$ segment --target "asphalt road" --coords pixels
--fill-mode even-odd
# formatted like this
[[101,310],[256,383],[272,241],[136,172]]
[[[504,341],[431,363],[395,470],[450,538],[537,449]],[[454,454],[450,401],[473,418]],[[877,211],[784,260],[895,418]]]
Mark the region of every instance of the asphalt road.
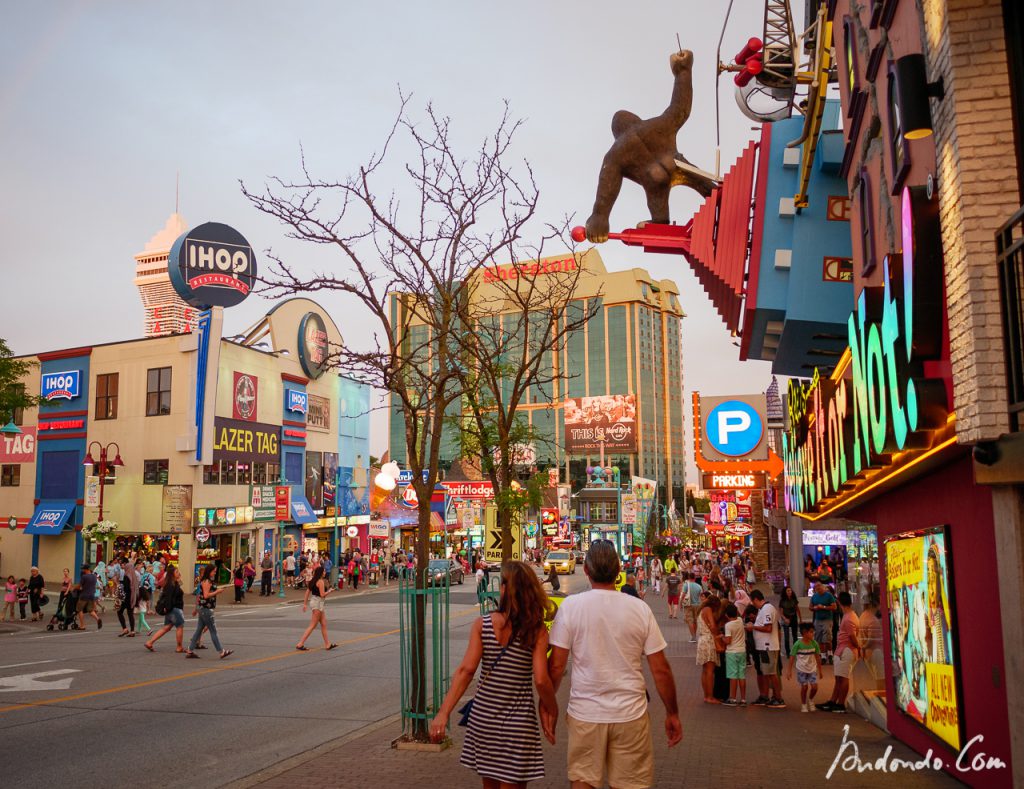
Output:
[[[38,625],[0,636],[0,741],[4,742],[0,786],[27,787],[67,785],[68,780],[119,786],[220,786],[355,731],[399,712],[399,662],[397,586],[329,598],[327,609],[331,639],[341,647],[326,653],[317,634],[307,641],[313,651],[301,653],[293,648],[309,618],[295,602],[233,606],[227,593],[216,613],[221,641],[235,653],[222,661],[211,646],[195,661],[174,652],[173,631],[158,642],[155,655],[143,649],[144,638],[118,638],[118,622],[108,606],[103,631],[45,633]],[[478,610],[471,578],[464,586],[453,587],[451,597],[451,660],[453,671],[465,648],[469,626]],[[586,585],[581,569],[562,586],[578,589]],[[195,622],[187,619],[186,642]]]

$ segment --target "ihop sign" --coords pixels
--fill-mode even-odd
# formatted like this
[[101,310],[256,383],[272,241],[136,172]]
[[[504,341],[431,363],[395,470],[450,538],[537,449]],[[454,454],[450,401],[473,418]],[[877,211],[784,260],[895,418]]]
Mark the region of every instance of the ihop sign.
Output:
[[229,307],[239,304],[248,296],[256,280],[257,270],[255,255],[251,246],[237,230],[221,223],[208,222],[189,231],[178,238],[171,249],[168,260],[168,272],[174,289],[183,300],[196,308],[205,309],[216,306]]
[[41,397],[48,402],[61,399],[72,400],[80,396],[81,370],[72,370],[60,372],[42,374]]

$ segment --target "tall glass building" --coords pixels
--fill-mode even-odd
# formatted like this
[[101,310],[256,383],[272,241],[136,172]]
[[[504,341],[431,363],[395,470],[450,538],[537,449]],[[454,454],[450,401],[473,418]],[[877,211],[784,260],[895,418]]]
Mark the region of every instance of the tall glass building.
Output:
[[[681,339],[683,313],[678,300],[679,289],[671,280],[654,280],[644,268],[608,272],[596,248],[574,257],[552,257],[518,265],[519,270],[537,271],[536,276],[570,276],[577,265],[583,269],[570,309],[579,312],[596,308],[590,322],[567,337],[563,348],[552,354],[544,377],[554,376],[554,383],[532,386],[519,412],[528,416],[541,439],[536,442],[537,469],[560,467],[562,479],[571,481],[576,491],[586,483],[586,466],[598,464],[600,456],[567,455],[564,448],[563,402],[566,398],[634,394],[637,407],[638,452],[630,455],[606,455],[604,464],[619,468],[621,479],[636,475],[659,481],[659,497],[666,505],[673,497],[681,510],[684,499],[685,477],[683,382]],[[394,401],[390,412],[389,439],[391,458],[402,464],[405,458],[404,425],[401,410]],[[512,265],[487,269],[476,293],[482,298],[488,297],[488,283],[508,276]],[[445,469],[457,455],[459,442],[454,434],[444,435],[442,465]],[[392,296],[392,324],[402,325],[402,296]],[[427,340],[427,326],[412,326],[410,339],[414,345]]]

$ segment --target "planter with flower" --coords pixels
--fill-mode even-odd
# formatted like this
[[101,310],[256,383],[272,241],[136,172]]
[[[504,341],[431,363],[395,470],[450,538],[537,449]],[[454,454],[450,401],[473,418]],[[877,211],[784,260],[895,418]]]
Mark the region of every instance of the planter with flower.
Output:
[[93,540],[100,539],[116,532],[117,528],[117,523],[109,520],[103,520],[82,527],[82,535],[83,539],[91,539]]

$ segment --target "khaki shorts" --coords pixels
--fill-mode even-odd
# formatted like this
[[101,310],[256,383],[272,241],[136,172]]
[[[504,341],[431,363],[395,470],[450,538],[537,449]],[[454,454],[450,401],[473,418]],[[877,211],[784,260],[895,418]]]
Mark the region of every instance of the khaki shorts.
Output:
[[80,597],[76,604],[76,613],[91,613],[94,609],[94,600],[85,599]]
[[309,605],[310,610],[315,611],[325,611],[325,602],[323,597],[310,594]]
[[848,647],[834,657],[834,676],[838,678],[850,678],[853,667],[857,659],[852,649]]
[[609,786],[619,789],[645,789],[654,785],[654,770],[653,747],[649,715],[645,714],[636,720],[619,723],[594,723],[577,720],[567,715],[568,731],[568,781],[579,781],[595,786],[603,786],[606,772]]
[[696,624],[698,616],[699,606],[685,605],[687,606],[683,606],[684,614],[684,620],[689,624]]

